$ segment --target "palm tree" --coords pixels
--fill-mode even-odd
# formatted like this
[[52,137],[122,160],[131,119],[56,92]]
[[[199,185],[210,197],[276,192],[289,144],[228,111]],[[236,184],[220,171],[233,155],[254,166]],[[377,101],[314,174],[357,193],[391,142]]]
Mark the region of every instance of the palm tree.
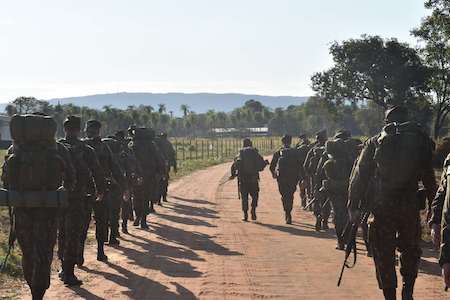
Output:
[[166,112],[166,105],[164,104],[158,104],[158,110],[159,114],[162,114]]
[[186,118],[189,112],[189,108],[190,109],[188,105],[184,104],[183,103],[180,107],[180,108],[183,113],[184,118]]

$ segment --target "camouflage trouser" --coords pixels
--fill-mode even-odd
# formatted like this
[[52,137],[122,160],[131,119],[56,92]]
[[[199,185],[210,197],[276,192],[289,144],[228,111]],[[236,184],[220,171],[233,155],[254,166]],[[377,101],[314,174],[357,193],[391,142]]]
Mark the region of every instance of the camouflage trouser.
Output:
[[347,237],[343,236],[345,228],[349,220],[346,198],[345,196],[330,196],[330,201],[334,212],[333,221],[338,241],[343,243],[347,242]]
[[108,222],[110,230],[111,237],[117,237],[119,234],[119,226],[120,212],[123,195],[122,191],[119,187],[115,187],[108,193],[108,197],[106,200],[106,208],[108,215]]
[[149,211],[149,202],[148,189],[143,185],[139,185],[141,186],[135,186],[133,192],[133,198],[132,196],[133,205],[134,211],[135,209],[136,218],[139,219],[148,215]]
[[94,196],[85,197],[84,205],[83,210],[83,219],[81,241],[81,254],[84,250],[84,245],[86,240],[89,227],[92,216],[92,211],[94,211],[94,216],[96,228],[96,238],[98,242],[106,242],[108,239],[108,206],[106,203],[108,195],[106,193],[102,201],[94,201],[96,200]]
[[315,202],[313,203],[314,215],[319,219],[326,221],[328,221],[329,217],[331,213],[331,204],[329,200],[327,203],[327,198],[325,194],[316,190],[315,193]]
[[413,198],[411,202],[405,201],[401,203],[394,201],[397,199],[388,199],[392,206],[376,209],[373,214],[373,218],[369,223],[369,236],[370,246],[373,252],[378,282],[381,289],[392,288],[397,288],[397,279],[395,267],[395,252],[397,248],[400,253],[400,272],[404,280],[408,281],[413,280],[417,277],[421,253],[420,243],[421,233],[419,209]]
[[53,258],[53,251],[57,237],[57,209],[44,208],[15,208],[16,233],[19,245],[22,251],[22,266],[25,279],[31,289],[48,289],[50,285],[50,280],[51,266]]
[[306,207],[307,205],[307,201],[308,199],[307,194],[309,189],[308,186],[307,182],[309,182],[305,179],[299,181],[299,187],[300,197],[301,203],[300,203],[302,207]]
[[297,180],[286,180],[278,178],[278,186],[282,199],[283,208],[286,213],[291,213],[293,206],[294,193],[295,193],[297,186]]
[[82,207],[80,204],[83,200],[83,196],[76,197],[70,196],[70,204],[69,208],[65,209],[59,219],[58,242],[58,258],[63,262],[69,265],[74,265],[78,262],[81,240],[83,229],[83,214]]
[[132,199],[128,199],[126,200],[122,199],[121,206],[121,217],[123,221],[126,221],[131,219],[133,215]]
[[237,179],[240,181],[240,190],[242,206],[242,211],[247,212],[249,208],[249,197],[250,195],[252,199],[251,206],[252,208],[256,208],[258,204],[259,196],[259,187],[258,178],[243,178],[245,177]]

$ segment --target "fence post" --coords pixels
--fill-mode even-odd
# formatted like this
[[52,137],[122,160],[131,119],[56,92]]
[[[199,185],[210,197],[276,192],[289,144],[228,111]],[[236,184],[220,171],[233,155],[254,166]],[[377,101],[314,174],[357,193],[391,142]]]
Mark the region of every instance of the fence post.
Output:
[[198,141],[196,137],[195,140],[195,159],[198,160]]
[[202,138],[201,147],[201,159],[204,160],[204,141]]
[[180,140],[182,141],[182,157],[184,162],[186,160],[186,156],[185,152],[186,148],[185,150],[185,144],[184,139]]
[[216,157],[218,160],[219,156],[219,138],[217,138],[216,143]]

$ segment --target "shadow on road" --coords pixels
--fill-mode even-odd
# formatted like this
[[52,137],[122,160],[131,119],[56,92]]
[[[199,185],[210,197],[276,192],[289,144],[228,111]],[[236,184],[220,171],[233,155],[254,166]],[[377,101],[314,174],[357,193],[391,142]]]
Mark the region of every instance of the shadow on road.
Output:
[[309,230],[305,230],[295,226],[295,225],[284,226],[282,225],[269,224],[259,223],[255,223],[255,224],[268,228],[291,234],[293,235],[311,237],[329,239],[335,239],[335,238],[334,234],[330,231],[331,232],[322,232],[324,231],[318,232]]
[[423,253],[422,257],[427,258],[431,258],[435,261],[429,261],[422,258],[420,263],[419,270],[422,273],[426,274],[440,277],[441,275],[441,268],[438,262],[438,260],[436,252],[431,249],[427,248],[422,248]]
[[197,217],[200,217],[213,219],[217,219],[219,218],[217,215],[217,211],[208,208],[202,207],[195,207],[178,203],[176,203],[172,206],[166,206],[166,208],[168,208],[172,210],[175,214],[182,215]]
[[177,196],[169,195],[169,197],[174,199],[190,203],[196,204],[200,204],[217,205],[214,203],[206,200],[196,199],[190,199]]
[[[207,222],[203,220],[191,217],[185,217],[173,215],[158,213],[158,217],[162,218],[175,223],[178,223],[188,225],[197,226],[214,227],[218,227]],[[186,214],[182,214],[180,215],[184,215]]]

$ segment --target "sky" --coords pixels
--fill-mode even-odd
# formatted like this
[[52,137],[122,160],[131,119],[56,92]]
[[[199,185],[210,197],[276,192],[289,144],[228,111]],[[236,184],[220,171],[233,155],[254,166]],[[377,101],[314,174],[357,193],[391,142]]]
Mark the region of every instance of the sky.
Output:
[[186,0],[42,0],[38,1],[0,0],[0,102],[8,102],[19,96],[32,96],[42,99],[120,92],[234,92],[254,94],[306,96],[313,95],[309,82],[312,74],[330,67],[332,62],[328,49],[331,42],[358,37],[362,34],[376,34],[386,38],[395,37],[416,46],[416,40],[409,33],[428,12],[423,7],[423,0]]

